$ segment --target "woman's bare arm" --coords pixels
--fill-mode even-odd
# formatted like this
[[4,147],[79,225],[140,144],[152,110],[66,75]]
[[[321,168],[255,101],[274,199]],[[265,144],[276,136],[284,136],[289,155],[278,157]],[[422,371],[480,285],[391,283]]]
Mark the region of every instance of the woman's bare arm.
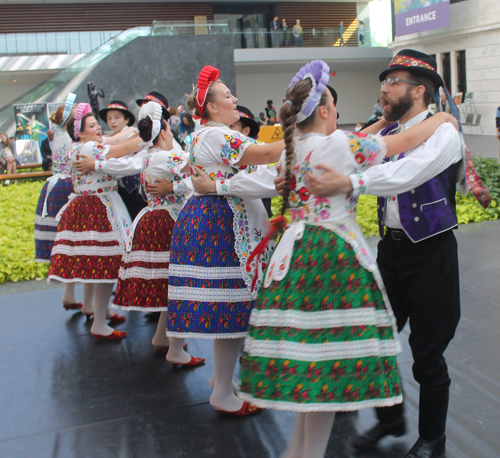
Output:
[[441,112],[410,128],[399,134],[383,137],[386,143],[387,149],[386,157],[393,156],[415,148],[421,144],[434,134],[434,133],[443,123],[448,122],[452,123],[458,131],[458,121],[451,115],[445,112]]
[[113,145],[109,147],[110,149],[105,159],[115,158],[119,158],[131,154],[140,149],[139,145],[143,140],[138,136],[134,138],[118,145]]
[[266,144],[253,144],[248,146],[241,160],[236,164],[240,166],[247,165],[264,165],[278,162],[285,147],[284,141],[278,141],[278,142]]

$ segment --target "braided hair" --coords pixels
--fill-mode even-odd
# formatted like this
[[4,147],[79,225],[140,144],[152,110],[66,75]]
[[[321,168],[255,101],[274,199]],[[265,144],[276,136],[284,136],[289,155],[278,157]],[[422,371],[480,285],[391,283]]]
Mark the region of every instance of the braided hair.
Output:
[[[286,156],[285,184],[283,194],[283,201],[280,214],[284,215],[289,206],[290,189],[290,185],[293,175],[292,171],[295,158],[293,133],[294,134],[295,124],[300,130],[313,125],[316,117],[317,107],[310,116],[300,123],[296,124],[297,116],[312,87],[312,82],[308,77],[297,82],[287,90],[286,97],[286,101],[280,109],[280,117],[284,134]],[[327,99],[327,95],[325,91],[322,95],[318,106],[322,106],[326,105]]]

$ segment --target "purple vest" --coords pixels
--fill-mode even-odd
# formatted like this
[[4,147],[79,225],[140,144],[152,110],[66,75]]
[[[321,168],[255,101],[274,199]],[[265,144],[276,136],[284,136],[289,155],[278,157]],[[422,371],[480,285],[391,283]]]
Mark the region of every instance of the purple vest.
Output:
[[[398,195],[398,201],[401,223],[405,232],[414,243],[433,236],[457,226],[456,207],[455,197],[457,176],[459,163],[456,163],[420,186],[407,192]],[[386,206],[386,198],[378,197],[378,208],[379,230],[382,238],[384,234],[384,217]],[[399,125],[393,124],[382,131],[381,136],[393,135]],[[404,153],[399,156],[398,160],[404,157]]]

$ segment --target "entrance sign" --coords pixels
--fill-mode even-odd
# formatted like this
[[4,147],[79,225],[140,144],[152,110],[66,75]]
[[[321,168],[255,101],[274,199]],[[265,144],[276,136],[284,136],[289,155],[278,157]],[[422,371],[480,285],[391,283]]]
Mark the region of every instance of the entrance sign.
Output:
[[450,26],[450,4],[449,0],[394,0],[395,12],[396,36],[400,36],[442,28]]

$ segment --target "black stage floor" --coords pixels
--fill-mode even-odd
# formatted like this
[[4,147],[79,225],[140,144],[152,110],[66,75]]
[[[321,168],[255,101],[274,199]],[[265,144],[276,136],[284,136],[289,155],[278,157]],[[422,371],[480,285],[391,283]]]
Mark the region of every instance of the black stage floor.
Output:
[[[207,403],[211,391],[207,382],[213,368],[211,341],[189,339],[190,351],[195,355],[209,358],[206,366],[194,369],[174,369],[149,345],[156,324],[146,321],[142,313],[130,312],[126,323],[118,327],[130,334],[123,342],[96,342],[89,334],[90,325],[80,313],[65,312],[60,305],[62,290],[42,283],[29,282],[22,284],[0,285],[0,458],[146,458],[209,457],[274,458],[279,456],[291,432],[294,413],[266,411],[256,417],[232,418],[218,416]],[[500,221],[463,226],[456,232],[459,241],[463,314],[457,335],[446,353],[453,381],[448,426],[448,458],[500,458],[500,294]],[[403,438],[384,440],[376,451],[353,455],[346,447],[346,442],[356,429],[363,430],[373,422],[374,416],[371,409],[337,418],[327,453],[328,458],[402,458],[417,438],[417,386],[411,376],[411,357],[404,332],[405,351],[399,359],[404,382],[409,431]]]

